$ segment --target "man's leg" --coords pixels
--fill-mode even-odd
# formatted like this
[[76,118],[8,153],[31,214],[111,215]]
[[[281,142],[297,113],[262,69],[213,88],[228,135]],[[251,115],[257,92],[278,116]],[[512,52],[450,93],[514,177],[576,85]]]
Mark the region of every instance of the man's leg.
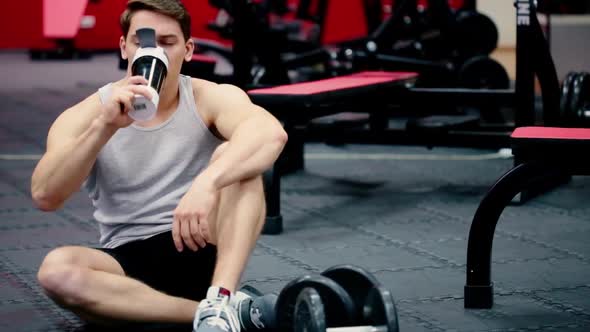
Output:
[[[217,258],[210,291],[207,296],[207,301],[202,302],[194,326],[196,331],[235,331],[236,325],[240,325],[247,330],[255,330],[265,327],[263,321],[270,322],[275,319],[266,316],[274,316],[274,305],[264,310],[265,314],[262,319],[258,316],[255,324],[250,314],[242,316],[243,308],[248,312],[254,307],[250,302],[242,308],[241,304],[247,301],[238,300],[231,305],[224,301],[224,296],[216,287],[224,288],[235,294],[239,282],[255,244],[262,230],[266,216],[263,184],[261,176],[240,181],[224,188],[220,191],[218,203],[209,216],[205,237],[207,242],[217,246]],[[215,161],[223,152],[227,143],[224,143],[216,149],[211,161]],[[217,316],[225,320],[227,324],[219,323]],[[236,309],[241,313],[232,313],[233,309],[228,308],[236,306]]]
[[[241,276],[264,225],[266,213],[262,176],[258,176],[253,178],[244,180],[226,187],[221,190],[218,204],[210,216],[209,220],[207,242],[217,245],[217,261],[212,281],[212,285],[225,288],[231,291],[235,292]],[[227,146],[227,142],[220,145],[212,155],[211,163],[219,158]]]
[[231,291],[235,292],[249,258],[263,227],[265,219],[265,206],[262,177],[256,177],[229,186],[222,189],[215,217],[216,222],[210,225],[210,233],[213,241],[217,246],[217,261],[212,281],[212,285],[225,288]]
[[63,307],[72,311],[84,319],[93,323],[112,324],[129,321],[184,323],[192,323],[198,303],[194,301],[167,295],[157,291],[138,281],[125,276],[123,270],[117,261],[109,255],[99,250],[82,247],[61,247],[50,252],[45,258],[38,272],[38,280],[50,298]]

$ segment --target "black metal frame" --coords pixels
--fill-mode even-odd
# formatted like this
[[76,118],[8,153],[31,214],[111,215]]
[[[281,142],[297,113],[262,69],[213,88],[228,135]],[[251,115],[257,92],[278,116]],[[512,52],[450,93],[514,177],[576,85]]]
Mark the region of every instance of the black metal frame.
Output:
[[536,162],[526,162],[518,165],[502,176],[492,187],[482,200],[475,214],[469,233],[467,256],[467,269],[466,284],[464,288],[464,307],[469,308],[491,308],[493,304],[493,285],[491,279],[491,250],[495,228],[501,214],[510,203],[515,195],[527,188],[537,179],[547,173],[546,165]]
[[[470,228],[467,252],[466,283],[464,290],[464,308],[483,309],[493,307],[493,284],[491,278],[491,261],[494,232],[501,213],[513,200],[516,195],[532,197],[536,193],[544,191],[557,185],[568,181],[572,175],[590,175],[590,163],[585,156],[580,157],[575,141],[569,143],[569,150],[557,142],[553,144],[545,143],[543,151],[535,151],[537,142],[531,138],[531,144],[523,145],[520,139],[518,147],[514,149],[515,166],[496,182],[482,200],[475,214]],[[534,0],[516,0],[517,10],[517,79],[516,92],[517,112],[516,123],[517,127],[534,123],[534,78],[537,73],[543,94],[543,118],[545,126],[557,125],[559,118],[559,94],[545,93],[547,91],[559,91],[559,84],[553,61],[550,54],[548,45],[537,18]]]
[[511,202],[514,196],[549,179],[563,183],[569,181],[572,175],[590,175],[590,158],[584,155],[580,155],[580,150],[588,148],[588,141],[578,142],[574,140],[549,142],[539,143],[532,139],[530,144],[525,145],[520,138],[517,150],[517,164],[494,184],[482,200],[474,216],[469,233],[467,253],[466,282],[464,289],[464,307],[472,309],[487,309],[493,307],[493,283],[491,279],[491,263],[493,240],[496,226],[503,211]]

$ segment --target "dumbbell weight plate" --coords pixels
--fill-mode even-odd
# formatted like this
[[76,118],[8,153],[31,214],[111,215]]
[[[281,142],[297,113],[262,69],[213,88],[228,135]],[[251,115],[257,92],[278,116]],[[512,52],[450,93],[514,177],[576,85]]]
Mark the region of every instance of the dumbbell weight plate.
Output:
[[327,327],[326,324],[325,312],[323,303],[319,294],[314,288],[304,288],[298,296],[295,309],[293,331],[296,332],[325,332]]
[[474,11],[460,11],[456,17],[454,27],[452,31],[452,35],[457,52],[460,57],[466,58],[478,55],[488,55],[496,49],[498,41],[498,30],[494,22],[487,16],[481,13]]
[[365,303],[364,310],[364,319],[367,325],[376,326],[383,326],[387,327],[384,331],[391,332],[398,332],[399,328],[396,308],[393,297],[390,291],[382,287],[377,287],[370,291]]
[[280,331],[288,331],[292,330],[295,318],[294,315],[297,298],[303,289],[308,287],[313,288],[319,293],[325,305],[325,313],[328,326],[344,326],[351,325],[355,312],[355,307],[352,299],[348,293],[339,285],[335,281],[323,276],[303,276],[288,283],[279,294],[276,305],[278,326]]
[[354,321],[358,322],[362,321],[363,306],[368,295],[371,289],[378,287],[380,285],[377,279],[369,272],[360,267],[352,265],[340,265],[329,268],[320,274],[333,280],[344,288],[350,295],[355,305],[356,316],[354,317]]
[[397,332],[399,331],[395,306],[393,299],[389,291],[383,288],[373,288],[370,292],[365,305],[365,313],[367,322],[371,325],[339,327],[332,327],[325,320],[324,302],[321,296],[315,289],[309,288],[304,288],[297,297],[294,314],[295,322],[291,331],[296,332]]
[[576,76],[573,82],[570,100],[570,109],[572,113],[575,122],[573,124],[574,126],[579,127],[583,127],[588,125],[588,117],[585,116],[585,109],[588,105],[590,101],[590,73],[581,73]]
[[573,87],[574,81],[578,74],[577,72],[569,72],[566,77],[562,82],[560,98],[560,108],[559,125],[567,127],[571,125],[572,121],[572,111],[570,110],[571,98]]
[[510,85],[510,79],[504,67],[499,63],[493,59],[486,56],[476,56],[465,61],[459,70],[458,74],[459,86],[466,88],[477,89],[507,89]]

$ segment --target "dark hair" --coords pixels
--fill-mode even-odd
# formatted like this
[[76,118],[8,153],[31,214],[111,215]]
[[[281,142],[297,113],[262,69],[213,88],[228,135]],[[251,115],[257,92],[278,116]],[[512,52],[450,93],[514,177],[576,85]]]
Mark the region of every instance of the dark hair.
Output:
[[180,0],[129,0],[126,9],[122,14],[120,18],[120,24],[124,37],[126,38],[129,31],[131,19],[134,13],[139,10],[147,10],[156,12],[165,15],[174,19],[178,22],[181,28],[185,41],[191,37],[191,19],[190,15]]

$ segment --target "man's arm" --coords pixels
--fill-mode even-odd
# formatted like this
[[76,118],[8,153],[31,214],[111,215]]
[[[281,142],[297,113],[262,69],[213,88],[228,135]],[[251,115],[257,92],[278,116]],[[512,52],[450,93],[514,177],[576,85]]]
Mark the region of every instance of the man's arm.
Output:
[[47,150],[33,172],[31,184],[31,192],[34,203],[42,210],[50,211],[58,209],[73,193],[79,190],[96,160],[98,153],[119,128],[129,126],[133,121],[127,114],[132,108],[132,101],[135,95],[139,94],[152,98],[149,91],[145,86],[137,85],[147,83],[144,77],[132,77],[113,84],[110,98],[102,105],[97,92],[61,114],[51,127],[47,140]]
[[212,163],[208,168],[204,170],[200,177],[207,180],[214,188],[219,189],[239,181],[259,175],[271,166],[277,159],[287,140],[287,135],[279,121],[264,109],[252,103],[246,93],[238,88],[230,85],[218,85],[211,88],[208,94],[206,106],[212,122],[219,133],[228,140],[227,146],[219,158]]
[[40,210],[50,211],[58,209],[71,194],[78,190],[88,175],[96,159],[98,153],[102,147],[114,133],[114,130],[96,120],[100,110],[101,104],[97,94],[93,94],[85,100],[62,113],[56,120],[49,131],[47,139],[47,150],[37,165],[32,175],[31,190],[33,200]]

